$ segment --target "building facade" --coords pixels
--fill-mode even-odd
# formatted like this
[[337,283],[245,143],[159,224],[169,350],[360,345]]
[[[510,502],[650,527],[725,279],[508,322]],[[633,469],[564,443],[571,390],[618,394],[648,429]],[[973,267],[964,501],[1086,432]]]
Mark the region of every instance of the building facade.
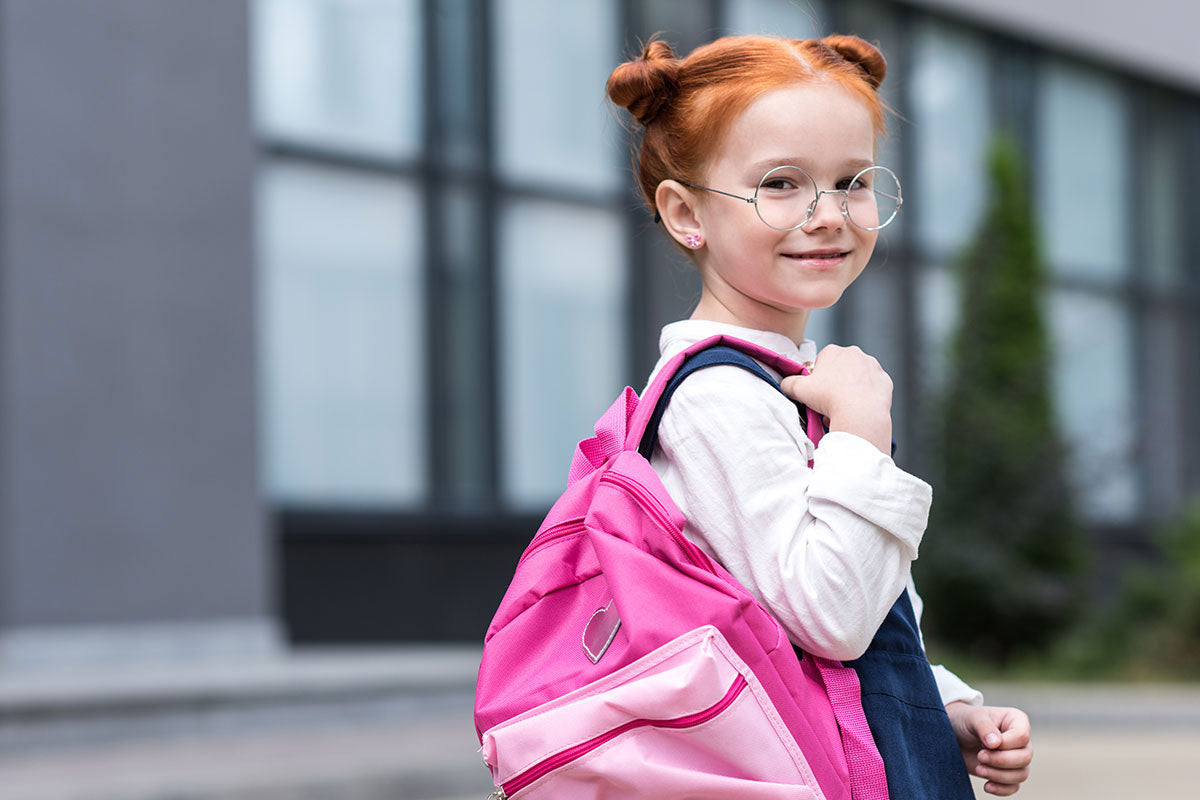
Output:
[[[1054,4],[853,0],[223,0],[209,4],[0,0],[0,232],[4,357],[0,365],[0,657],[32,663],[123,630],[158,647],[271,649],[283,641],[477,640],[541,514],[562,489],[573,446],[623,385],[640,388],[656,356],[659,326],[688,314],[699,293],[695,273],[658,232],[634,190],[623,119],[603,98],[608,72],[657,31],[681,53],[727,32],[765,32],[801,37],[848,31],[878,43],[890,63],[884,98],[895,111],[881,157],[905,182],[905,212],[882,236],[870,269],[833,311],[815,314],[807,334],[818,342],[855,343],[878,357],[896,380],[896,437],[907,465],[926,458],[922,415],[944,378],[948,338],[958,321],[953,266],[981,216],[986,188],[983,157],[994,130],[1012,131],[1027,155],[1051,286],[1044,301],[1055,353],[1054,391],[1078,500],[1096,548],[1118,560],[1200,489],[1200,233],[1189,221],[1200,217],[1200,65],[1187,46],[1127,47],[1104,2],[1082,22]],[[1168,43],[1200,15],[1158,0],[1145,13]]]

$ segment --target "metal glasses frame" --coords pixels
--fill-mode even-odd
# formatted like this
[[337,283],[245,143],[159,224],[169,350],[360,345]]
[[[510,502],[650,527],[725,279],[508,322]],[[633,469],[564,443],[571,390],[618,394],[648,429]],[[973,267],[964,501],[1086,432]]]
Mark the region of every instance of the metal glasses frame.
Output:
[[[825,194],[843,194],[840,209],[842,214],[850,223],[863,230],[876,231],[885,227],[896,218],[903,203],[900,181],[893,171],[886,167],[877,165],[865,168],[857,173],[850,181],[851,185],[858,181],[860,177],[869,172],[876,171],[886,172],[896,181],[896,196],[876,190],[871,190],[896,201],[896,207],[888,219],[875,226],[870,227],[861,225],[851,217],[848,209],[849,189],[836,189],[820,190],[814,177],[801,167],[790,165],[781,165],[770,170],[761,178],[752,197],[748,197],[684,181],[678,181],[689,188],[711,192],[747,202],[755,206],[756,213],[764,224],[775,230],[788,231],[802,227],[812,220],[821,197]],[[757,201],[759,192],[766,181],[773,175],[783,170],[796,170],[804,174],[812,184],[814,192],[814,199],[809,205],[805,219],[797,225],[783,228],[770,224],[764,217]]]

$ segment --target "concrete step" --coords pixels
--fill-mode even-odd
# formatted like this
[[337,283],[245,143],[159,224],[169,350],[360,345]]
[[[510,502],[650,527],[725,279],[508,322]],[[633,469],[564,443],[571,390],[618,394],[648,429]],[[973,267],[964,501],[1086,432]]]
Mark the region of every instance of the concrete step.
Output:
[[342,725],[401,721],[439,711],[441,698],[472,692],[479,661],[479,647],[430,647],[365,650],[299,650],[275,658],[180,664],[139,664],[29,673],[0,672],[0,755],[26,753],[47,749],[185,737],[285,730],[299,726]]
[[1119,728],[1126,731],[1179,731],[1200,735],[1200,683],[1169,683],[1147,684],[1125,683],[1004,683],[978,686],[989,705],[1014,706],[1028,712],[1035,730],[1069,730],[1095,728]]

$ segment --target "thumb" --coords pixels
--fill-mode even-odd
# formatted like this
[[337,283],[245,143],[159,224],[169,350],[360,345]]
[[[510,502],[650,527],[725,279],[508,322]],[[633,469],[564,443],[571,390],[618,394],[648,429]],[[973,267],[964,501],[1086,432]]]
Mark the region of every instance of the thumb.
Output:
[[790,399],[823,416],[828,415],[827,399],[823,385],[814,375],[794,375],[783,379],[780,384],[783,391]]
[[988,749],[998,749],[1004,740],[998,727],[992,718],[988,715],[981,714],[976,717],[973,725],[975,734],[979,740]]
[[793,400],[808,405],[813,398],[813,375],[794,375],[784,378],[780,383],[782,390]]

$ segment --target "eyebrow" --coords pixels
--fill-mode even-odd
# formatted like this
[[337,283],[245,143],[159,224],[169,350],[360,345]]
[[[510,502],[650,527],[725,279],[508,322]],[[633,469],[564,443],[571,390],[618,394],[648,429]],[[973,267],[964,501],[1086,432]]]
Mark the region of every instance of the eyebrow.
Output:
[[[764,172],[770,169],[781,166],[805,166],[808,160],[800,157],[773,157],[757,161],[749,167],[756,172],[760,170]],[[847,168],[857,171],[876,165],[872,159],[851,159],[841,163]]]

